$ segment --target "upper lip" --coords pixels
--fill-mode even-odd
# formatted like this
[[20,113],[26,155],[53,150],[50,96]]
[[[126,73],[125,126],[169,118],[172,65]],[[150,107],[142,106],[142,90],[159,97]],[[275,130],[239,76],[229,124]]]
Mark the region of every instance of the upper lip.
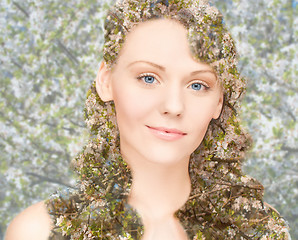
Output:
[[174,128],[157,127],[154,127],[146,125],[147,127],[155,129],[160,131],[164,131],[166,132],[179,134],[184,135],[186,135],[186,133]]

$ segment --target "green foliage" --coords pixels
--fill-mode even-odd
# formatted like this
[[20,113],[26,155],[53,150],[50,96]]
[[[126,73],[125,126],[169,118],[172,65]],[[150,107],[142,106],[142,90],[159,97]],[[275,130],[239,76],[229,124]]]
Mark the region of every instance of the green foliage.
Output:
[[83,117],[83,110],[86,90],[94,78],[100,58],[100,50],[102,42],[102,29],[104,12],[108,5],[100,1],[69,1],[65,2],[57,1],[7,1],[3,0],[0,7],[1,35],[1,58],[0,135],[1,155],[0,160],[1,172],[0,209],[1,229],[3,233],[8,223],[21,210],[37,201],[48,198],[58,188],[73,187],[75,180],[73,173],[69,167],[70,161],[80,149],[83,144],[86,133]]
[[264,184],[266,201],[274,206],[289,222],[292,239],[298,238],[298,221],[297,200],[298,196],[297,185],[297,129],[298,103],[297,94],[297,40],[298,32],[294,20],[297,15],[297,6],[291,1],[276,0],[272,1],[254,1],[234,0],[229,2],[216,0],[215,5],[221,8],[227,24],[231,27],[233,35],[237,42],[237,48],[240,52],[240,65],[242,72],[248,79],[248,85],[246,97],[243,104],[242,117],[248,130],[252,135],[254,142],[254,146],[246,163],[246,171]]
[[[47,1],[16,1],[2,0],[0,6],[0,63],[1,80],[0,89],[0,144],[1,148],[0,165],[0,227],[3,233],[7,225],[18,212],[35,202],[46,198],[59,187],[71,187],[75,180],[69,165],[70,161],[80,149],[83,144],[86,133],[83,117],[84,103],[87,89],[96,75],[97,66],[101,58],[102,32],[105,11],[111,3],[103,1]],[[248,92],[244,104],[242,117],[253,136],[255,144],[246,165],[246,171],[264,183],[266,201],[273,205],[289,222],[293,239],[298,238],[297,177],[297,115],[297,27],[293,24],[298,10],[291,5],[291,1],[273,0],[252,1],[240,0],[226,1],[214,0],[215,6],[220,8],[237,42],[241,57],[240,67],[249,80]],[[212,140],[205,139],[205,145],[212,145]]]

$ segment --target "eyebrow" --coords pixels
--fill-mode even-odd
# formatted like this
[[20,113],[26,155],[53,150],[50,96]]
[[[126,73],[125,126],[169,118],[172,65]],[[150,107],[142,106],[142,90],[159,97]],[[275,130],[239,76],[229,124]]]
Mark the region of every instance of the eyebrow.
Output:
[[135,61],[129,64],[128,67],[130,67],[130,66],[135,64],[138,63],[145,63],[157,68],[163,71],[167,70],[166,69],[166,68],[162,66],[148,61],[140,60],[139,61]]
[[217,77],[216,73],[212,70],[197,70],[199,71],[195,71],[190,74],[191,76],[202,73],[207,73],[205,72],[209,73],[212,73],[217,79]]
[[[135,61],[127,65],[129,66],[126,67],[129,67],[137,63],[145,63],[150,65],[163,71],[166,71],[166,68],[165,67],[149,61],[141,60],[137,60],[139,61]],[[194,75],[208,72],[214,74],[216,78],[217,78],[217,77],[216,73],[212,70],[208,70],[206,69],[204,70],[199,70],[191,72],[190,76],[191,75],[192,76]]]

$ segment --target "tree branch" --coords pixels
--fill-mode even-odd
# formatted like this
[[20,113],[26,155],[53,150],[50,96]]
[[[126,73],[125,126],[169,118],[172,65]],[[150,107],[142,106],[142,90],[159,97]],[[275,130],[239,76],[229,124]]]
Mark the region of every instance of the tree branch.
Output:
[[30,172],[26,172],[27,175],[30,175],[36,177],[42,181],[44,181],[54,183],[68,187],[73,189],[77,189],[73,186],[63,182],[56,179],[54,179],[44,176],[34,173]]
[[80,63],[79,62],[73,54],[65,47],[63,43],[61,43],[61,42],[58,38],[57,43],[58,41],[58,46],[63,50],[61,51],[65,52],[69,59],[76,64]]
[[30,16],[28,12],[16,2],[13,1],[13,4],[22,12],[26,15],[26,17],[30,18],[28,17]]
[[294,148],[283,145],[281,148],[282,150],[287,151],[293,153],[297,153],[298,152],[298,148]]
[[210,159],[213,161],[221,162],[230,163],[241,163],[242,160],[243,162],[243,158],[236,158],[224,159],[213,157]]
[[75,122],[71,119],[66,119],[74,125],[85,129],[86,127],[85,123],[84,125],[82,125],[80,124]]
[[13,64],[17,66],[18,68],[23,69],[21,65],[14,60],[13,59],[11,60]]

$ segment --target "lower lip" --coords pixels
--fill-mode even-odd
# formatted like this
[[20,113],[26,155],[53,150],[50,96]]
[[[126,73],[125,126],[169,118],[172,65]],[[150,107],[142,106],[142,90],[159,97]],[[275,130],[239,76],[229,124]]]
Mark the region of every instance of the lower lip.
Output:
[[183,134],[173,133],[168,133],[164,131],[162,131],[152,128],[148,127],[148,128],[152,134],[161,139],[171,141],[177,140],[183,137],[184,136]]

